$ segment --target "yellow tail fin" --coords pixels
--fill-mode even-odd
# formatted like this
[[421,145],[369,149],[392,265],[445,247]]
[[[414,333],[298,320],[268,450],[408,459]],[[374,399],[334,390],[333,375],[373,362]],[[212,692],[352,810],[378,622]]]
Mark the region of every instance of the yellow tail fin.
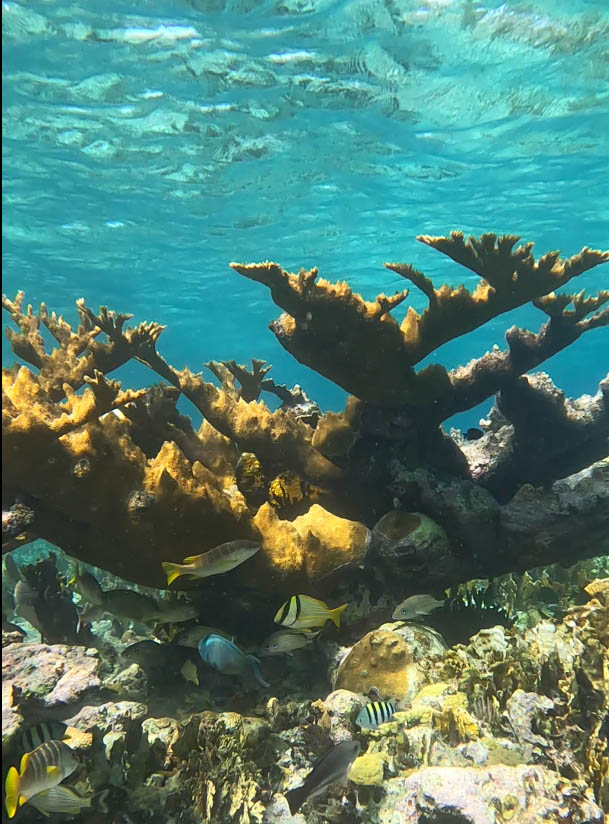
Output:
[[345,604],[329,611],[328,617],[334,622],[337,627],[340,627],[340,617],[342,613],[348,606],[348,604]]
[[180,565],[170,562],[160,562],[167,577],[167,584],[169,585],[175,580],[182,574],[182,570]]
[[5,806],[9,820],[15,816],[18,806],[19,790],[19,774],[15,767],[11,767],[8,772],[5,784]]
[[74,569],[72,576],[68,582],[68,586],[74,586],[76,583],[80,575],[80,568],[78,563],[76,563]]

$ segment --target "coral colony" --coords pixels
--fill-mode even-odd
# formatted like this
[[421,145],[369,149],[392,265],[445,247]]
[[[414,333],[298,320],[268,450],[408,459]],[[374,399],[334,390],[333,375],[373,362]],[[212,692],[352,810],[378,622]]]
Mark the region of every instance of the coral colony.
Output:
[[[436,814],[486,822],[472,802],[508,822],[565,821],[598,823],[609,804],[608,714],[609,578],[600,556],[609,554],[609,375],[594,395],[568,400],[545,373],[527,374],[589,330],[609,324],[609,289],[592,296],[554,291],[608,259],[609,252],[586,249],[566,260],[553,251],[538,259],[514,236],[418,237],[481,278],[476,290],[435,285],[409,264],[385,264],[424,293],[429,305],[421,314],[409,307],[401,323],[393,316],[409,290],[367,302],[344,282],[328,282],[314,269],[289,274],[276,263],[230,264],[234,271],[267,287],[283,314],[270,327],[286,351],[349,393],[343,412],[322,412],[301,388],[276,385],[265,362],[253,359],[251,370],[232,361],[206,363],[216,382],[169,364],[156,349],[163,327],[154,322],[128,327],[130,316],[76,302],[81,324],[75,329],[44,306],[24,308],[24,294],[2,301],[17,329],[6,333],[20,364],[3,369],[3,554],[44,538],[83,564],[95,565],[103,581],[77,566],[69,585],[50,558],[19,567],[6,556],[3,583],[15,614],[4,615],[3,642],[9,699],[3,715],[3,755],[19,764],[22,735],[33,723],[66,721],[70,746],[90,768],[80,796],[57,782],[20,801],[30,777],[12,771],[7,814],[95,808],[93,793],[104,793],[103,806],[140,811],[163,810],[163,820],[218,822],[289,822],[302,804],[311,824],[435,820]],[[529,302],[547,317],[537,333],[511,326],[506,342],[452,371],[435,362],[417,370],[439,347]],[[106,377],[132,359],[146,365],[161,382],[133,391]],[[488,419],[464,435],[441,426],[452,416],[495,398]],[[204,416],[199,429],[175,406],[182,395]],[[28,681],[28,658],[36,652],[38,684]],[[40,633],[41,644],[25,638],[21,619]],[[41,333],[46,329],[55,343],[49,352]]]

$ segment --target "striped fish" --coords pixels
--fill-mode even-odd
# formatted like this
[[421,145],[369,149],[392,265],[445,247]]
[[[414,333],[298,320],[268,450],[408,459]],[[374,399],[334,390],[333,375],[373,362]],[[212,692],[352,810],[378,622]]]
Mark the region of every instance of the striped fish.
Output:
[[30,801],[31,805],[47,816],[52,813],[64,813],[76,816],[82,809],[92,808],[106,815],[109,811],[105,801],[110,789],[105,790],[98,795],[82,797],[66,786],[57,786],[43,791],[32,797]]
[[331,610],[324,602],[306,595],[294,595],[279,608],[274,619],[275,623],[295,629],[323,627],[328,620],[332,620],[336,626],[340,628],[340,616],[347,607],[348,603]]
[[59,721],[53,720],[48,722],[42,722],[25,730],[19,738],[19,748],[25,752],[30,752],[45,742],[53,740],[63,740],[66,736],[67,725]]
[[391,720],[396,710],[397,705],[395,701],[390,700],[388,701],[376,701],[366,704],[359,713],[356,719],[356,724],[363,729],[376,729],[382,724]]
[[8,817],[10,820],[15,816],[17,809],[38,793],[56,786],[74,771],[77,767],[78,763],[71,749],[61,741],[52,740],[43,743],[31,752],[24,754],[21,760],[19,773],[14,766],[10,768],[7,774],[5,786],[5,804]]

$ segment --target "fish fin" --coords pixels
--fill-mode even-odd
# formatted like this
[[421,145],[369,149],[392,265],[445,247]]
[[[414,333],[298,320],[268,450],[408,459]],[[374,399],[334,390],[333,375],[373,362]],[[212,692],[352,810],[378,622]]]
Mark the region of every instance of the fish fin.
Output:
[[96,810],[104,814],[109,814],[109,809],[106,803],[106,799],[110,791],[110,787],[98,793],[92,797],[92,806]]
[[328,616],[335,624],[340,629],[340,616],[348,606],[348,603],[347,603],[329,611]]
[[58,767],[54,765],[48,765],[46,769],[47,776],[56,776],[60,771]]
[[15,816],[18,805],[19,774],[15,767],[11,767],[7,774],[5,785],[5,807],[9,819],[11,819]]
[[67,582],[68,586],[74,586],[79,576],[80,572],[79,564],[77,563],[76,563],[74,568],[74,572],[70,580]]
[[198,560],[201,556],[201,554],[198,555],[190,556],[184,558],[182,563],[185,564],[193,563]]
[[31,753],[25,753],[22,757],[20,764],[20,769],[19,771],[22,776],[27,766],[27,764],[30,758]]
[[288,803],[291,815],[294,815],[300,808],[306,799],[307,794],[304,785],[287,792],[285,796]]
[[167,584],[169,585],[179,577],[182,573],[181,566],[177,564],[170,562],[161,562],[161,565],[167,577]]

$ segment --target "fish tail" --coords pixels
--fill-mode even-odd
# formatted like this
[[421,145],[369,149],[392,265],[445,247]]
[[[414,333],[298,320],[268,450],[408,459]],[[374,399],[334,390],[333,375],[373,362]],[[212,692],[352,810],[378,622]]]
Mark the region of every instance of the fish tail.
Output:
[[328,616],[335,624],[338,627],[340,627],[340,616],[348,606],[348,604],[344,604],[329,611]]
[[306,799],[307,795],[304,785],[287,792],[285,796],[289,806],[291,815],[294,815],[300,808]]
[[9,820],[15,816],[19,803],[19,785],[20,777],[16,767],[11,767],[7,774],[5,785],[5,806]]
[[161,562],[162,567],[167,577],[167,584],[169,585],[179,577],[183,574],[182,566],[171,562]]
[[92,806],[95,810],[104,814],[109,814],[109,809],[106,803],[107,797],[110,791],[110,788],[108,788],[93,796],[92,801]]

